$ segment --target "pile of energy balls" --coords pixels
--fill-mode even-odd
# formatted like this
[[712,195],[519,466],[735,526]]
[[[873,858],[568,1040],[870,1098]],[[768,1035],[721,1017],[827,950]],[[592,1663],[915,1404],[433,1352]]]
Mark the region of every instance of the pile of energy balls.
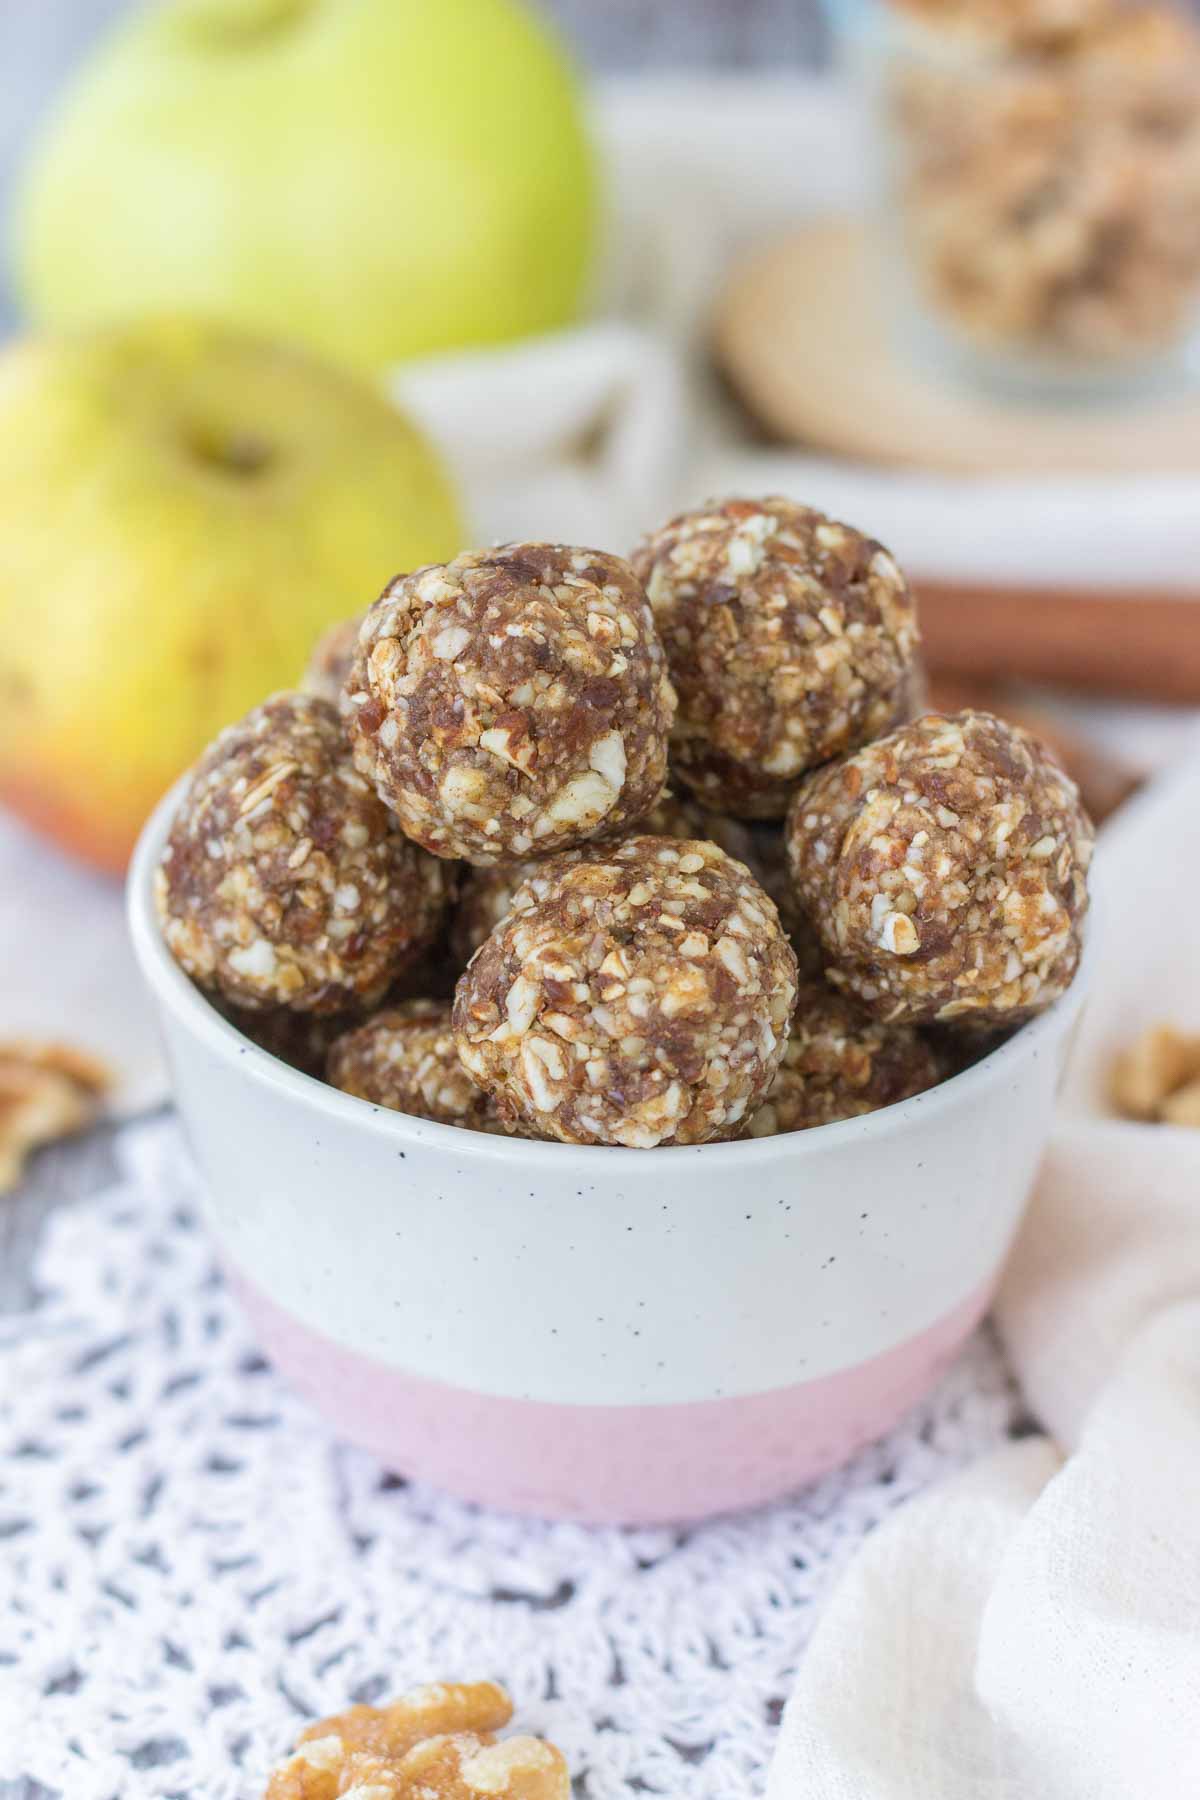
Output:
[[671,520],[630,558],[558,544],[514,543],[397,577],[366,614],[319,643],[300,691],[276,694],[219,737],[194,770],[157,873],[157,903],[166,942],[184,969],[257,1044],[371,1104],[470,1129],[581,1144],[646,1148],[775,1135],[865,1114],[922,1091],[1063,994],[1077,969],[1093,834],[1072,781],[1032,737],[988,714],[922,715],[915,600],[897,564],[876,541],[785,498],[717,502]]

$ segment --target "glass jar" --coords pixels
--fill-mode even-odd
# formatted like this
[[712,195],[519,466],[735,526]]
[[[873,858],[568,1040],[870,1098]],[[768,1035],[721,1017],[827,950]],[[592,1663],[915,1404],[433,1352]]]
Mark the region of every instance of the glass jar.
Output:
[[1154,388],[1190,377],[1200,316],[1200,25],[1170,5],[1083,0],[866,0],[839,10],[869,113],[881,245],[896,313],[925,355],[994,387],[1055,393]]

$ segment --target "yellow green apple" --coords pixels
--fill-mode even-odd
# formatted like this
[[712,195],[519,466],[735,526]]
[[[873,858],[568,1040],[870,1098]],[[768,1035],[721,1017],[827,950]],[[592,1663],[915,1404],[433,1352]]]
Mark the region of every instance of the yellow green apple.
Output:
[[318,632],[368,604],[393,572],[452,555],[462,545],[455,500],[434,454],[414,428],[357,376],[299,353],[217,327],[175,318],[123,330],[26,339],[0,355],[0,800],[82,857],[112,869],[122,868],[139,826],[158,796],[215,733],[275,688],[296,682]]
[[34,318],[57,325],[119,320],[147,311],[184,310],[293,340],[366,369],[447,347],[498,342],[560,326],[577,312],[591,259],[596,219],[593,161],[576,81],[557,41],[522,0],[158,0],[118,28],[68,92],[31,161],[18,209],[19,284]]

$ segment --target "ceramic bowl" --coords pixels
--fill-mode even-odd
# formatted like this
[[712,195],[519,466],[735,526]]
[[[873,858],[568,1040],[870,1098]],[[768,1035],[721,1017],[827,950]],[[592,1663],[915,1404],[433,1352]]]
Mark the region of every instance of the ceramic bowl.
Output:
[[979,1063],[933,1090],[870,1116],[776,1139],[652,1151],[582,1148],[478,1135],[377,1108],[293,1071],[230,1026],[177,967],[163,944],[152,905],[152,879],[178,795],[170,794],[145,828],[129,878],[129,911],[136,953],[157,1006],[180,1109],[206,1182],[208,1217],[225,1267],[270,1357],[337,1429],[399,1471],[483,1503],[549,1517],[628,1523],[684,1521],[766,1501],[829,1470],[889,1427],[925,1393],[988,1308],[1048,1134],[1064,1053],[1085,991],[1086,966],[1065,999]]

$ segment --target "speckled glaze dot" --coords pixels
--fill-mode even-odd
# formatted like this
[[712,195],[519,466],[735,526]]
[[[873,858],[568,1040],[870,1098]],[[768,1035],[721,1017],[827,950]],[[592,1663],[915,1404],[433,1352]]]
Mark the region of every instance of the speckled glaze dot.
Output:
[[918,636],[914,600],[901,571],[880,544],[818,512],[780,497],[726,500],[680,515],[644,541],[631,560],[649,595],[680,703],[670,751],[673,772],[711,808],[740,818],[780,819],[805,771],[872,738],[896,722],[910,701]]
[[477,1081],[491,1092],[503,1115],[537,1135],[568,1141],[645,1148],[736,1136],[766,1091],[783,1052],[796,990],[796,964],[773,905],[747,870],[710,842],[637,836],[618,845],[567,854],[542,865],[515,894],[510,912],[474,957],[458,986],[453,1017],[461,1059]]
[[239,1006],[259,1010],[282,1006],[327,1014],[373,1003],[435,938],[445,909],[445,877],[441,865],[406,840],[353,765],[337,712],[317,696],[282,692],[265,702],[220,736],[201,760],[178,810],[156,879],[155,898],[166,944],[192,980]]
[[628,828],[655,803],[666,774],[667,737],[676,706],[663,652],[643,589],[627,563],[600,551],[525,542],[469,555],[396,579],[366,616],[348,688],[349,724],[357,764],[414,840],[436,854],[484,865],[544,855]]
[[797,894],[825,953],[827,979],[884,1020],[990,1028],[1019,1024],[1051,1004],[1069,986],[1078,965],[1094,834],[1072,781],[1032,736],[985,713],[966,712],[952,717],[930,714],[811,777],[796,795],[788,821],[788,856]]

